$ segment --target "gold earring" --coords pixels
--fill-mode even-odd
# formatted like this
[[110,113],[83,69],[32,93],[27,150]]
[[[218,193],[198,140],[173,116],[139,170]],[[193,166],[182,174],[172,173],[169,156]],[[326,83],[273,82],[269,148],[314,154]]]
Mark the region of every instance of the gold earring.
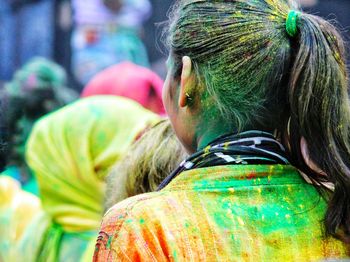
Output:
[[192,98],[189,93],[186,92],[185,94],[187,99],[190,101],[192,101]]

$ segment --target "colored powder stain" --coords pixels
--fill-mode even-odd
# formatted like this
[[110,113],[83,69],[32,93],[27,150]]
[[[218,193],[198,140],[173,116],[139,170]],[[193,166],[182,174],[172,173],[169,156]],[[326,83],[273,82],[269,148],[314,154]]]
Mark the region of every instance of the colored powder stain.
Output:
[[245,252],[244,251],[241,255],[244,260],[248,260],[249,258],[249,254]]
[[175,250],[172,255],[175,261],[176,259],[177,261],[177,252]]
[[215,224],[223,228],[225,228],[225,224],[226,225],[228,221],[227,222],[227,217],[222,214],[215,213],[214,216],[214,218]]
[[132,223],[134,221],[132,219],[128,219],[124,222],[128,223]]
[[241,217],[237,217],[238,223],[242,226],[246,225],[245,224],[242,218]]
[[[212,182],[205,180],[203,181],[199,182],[201,183],[195,184],[196,185],[192,188],[196,191],[199,191],[203,189],[204,188],[209,188],[213,186]],[[176,203],[173,204],[176,205]]]
[[109,236],[106,246],[108,250],[109,249],[111,248],[112,236]]
[[210,150],[210,148],[212,147],[208,146],[204,149],[204,155],[205,155],[209,154]]
[[247,175],[247,179],[249,180],[253,180],[252,179],[256,178],[256,174],[255,173],[251,173]]
[[244,17],[241,11],[237,11],[236,13],[236,17],[239,18],[244,18]]
[[[230,202],[226,202],[226,200],[223,204],[223,207],[224,209],[231,208],[232,204]],[[223,199],[223,201],[224,201],[224,200]]]
[[339,53],[337,51],[334,55],[334,58],[337,60],[338,64],[341,60],[341,57]]
[[146,221],[142,218],[139,220],[140,224],[144,224],[145,222]]
[[244,37],[240,37],[238,40],[239,42],[244,43],[247,41],[247,37],[243,36]]

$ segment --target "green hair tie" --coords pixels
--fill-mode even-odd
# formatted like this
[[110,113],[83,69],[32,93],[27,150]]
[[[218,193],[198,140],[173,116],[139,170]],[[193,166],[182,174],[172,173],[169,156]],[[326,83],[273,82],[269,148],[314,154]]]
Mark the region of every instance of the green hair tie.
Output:
[[297,22],[298,18],[301,13],[298,11],[292,10],[290,11],[289,12],[286,21],[286,30],[289,36],[294,37],[296,36],[298,31],[297,26]]

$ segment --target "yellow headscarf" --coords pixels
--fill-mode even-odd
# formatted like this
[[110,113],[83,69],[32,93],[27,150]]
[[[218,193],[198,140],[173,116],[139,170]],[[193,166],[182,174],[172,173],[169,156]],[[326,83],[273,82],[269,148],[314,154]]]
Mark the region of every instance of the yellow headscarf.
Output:
[[137,136],[146,126],[158,121],[158,117],[131,100],[119,97],[99,96],[81,100],[45,117],[36,124],[27,144],[26,156],[28,164],[37,178],[43,207],[55,223],[62,227],[65,232],[80,232],[92,230],[96,230],[99,226],[103,210],[104,186],[104,179],[112,165],[125,154]]

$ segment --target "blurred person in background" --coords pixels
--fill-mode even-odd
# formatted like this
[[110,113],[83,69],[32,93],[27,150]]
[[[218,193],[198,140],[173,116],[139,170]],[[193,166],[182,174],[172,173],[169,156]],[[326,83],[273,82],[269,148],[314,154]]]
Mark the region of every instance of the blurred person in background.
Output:
[[106,69],[95,75],[82,91],[82,97],[86,97],[98,95],[110,95],[127,97],[139,103],[144,107],[160,115],[164,115],[165,111],[162,100],[162,94],[163,80],[156,74],[149,69],[134,64],[130,62],[122,62],[122,63],[109,67]]
[[95,74],[109,66],[124,61],[130,61],[136,64],[148,67],[149,63],[147,53],[144,45],[140,38],[142,23],[150,16],[151,10],[151,5],[149,0],[72,0],[74,27],[72,39],[72,70],[77,80],[84,86]]
[[1,174],[10,176],[20,181],[24,189],[37,194],[36,184],[24,160],[25,144],[34,124],[38,118],[63,106],[73,101],[78,98],[77,94],[66,86],[66,74],[63,68],[56,64],[44,58],[33,58],[19,70],[15,74],[11,82],[7,83],[4,88],[0,93],[1,98],[1,110],[2,142],[3,146],[0,154],[4,161],[7,169]]
[[[141,138],[134,143],[123,158],[119,160],[106,180],[107,188],[105,199],[105,209],[126,198],[143,193],[154,191],[171,170],[173,170],[186,156],[185,150],[177,139],[171,127],[169,120],[162,120],[144,133]],[[39,220],[44,211],[40,199],[22,190],[19,183],[9,177],[3,176],[0,179],[0,226],[0,261],[19,261],[23,256],[22,251],[26,250],[25,243],[22,244],[23,249],[18,248],[25,232],[28,238],[35,223],[31,220],[37,215]],[[69,243],[75,246],[79,246],[78,241],[81,245],[79,251],[69,253],[70,257],[64,256],[65,261],[77,261],[77,254],[81,253],[85,252],[85,257],[79,261],[89,261],[89,255],[93,250],[93,246],[90,246],[84,251],[84,241],[80,240],[78,235],[75,240],[71,239]],[[37,246],[38,242],[32,234],[32,252],[40,251]],[[46,228],[47,224],[45,222],[43,227],[36,226],[38,239],[42,238],[42,230]],[[37,258],[43,260],[50,261],[47,257],[38,255]],[[26,261],[31,261],[35,256],[26,257]],[[46,194],[49,198],[55,196],[55,194],[50,195]],[[17,252],[18,257],[14,256],[14,252]],[[67,243],[67,236],[63,238]],[[42,218],[42,222],[46,221]],[[46,243],[43,245],[50,245]],[[59,250],[60,253],[64,251]],[[30,246],[27,242],[26,245]]]
[[54,25],[54,0],[1,0],[0,5],[0,80],[4,80],[9,81],[12,77],[14,72],[32,58],[38,56],[49,58],[53,57]]
[[[108,96],[101,96],[82,99],[40,119],[35,126],[30,136],[26,149],[26,159],[38,182],[41,198],[26,205],[36,208],[35,212],[30,213],[32,219],[24,219],[26,225],[24,229],[15,204],[12,205],[14,212],[9,209],[4,213],[0,213],[0,232],[4,232],[0,237],[0,254],[7,261],[45,262],[64,261],[91,261],[97,231],[103,212],[103,203],[105,192],[105,184],[104,180],[111,167],[117,162],[128,152],[130,147],[145,129],[159,121],[160,117],[145,109],[134,101],[125,98]],[[11,194],[7,194],[7,200],[11,203]],[[0,179],[0,197],[1,195],[1,177]]]

